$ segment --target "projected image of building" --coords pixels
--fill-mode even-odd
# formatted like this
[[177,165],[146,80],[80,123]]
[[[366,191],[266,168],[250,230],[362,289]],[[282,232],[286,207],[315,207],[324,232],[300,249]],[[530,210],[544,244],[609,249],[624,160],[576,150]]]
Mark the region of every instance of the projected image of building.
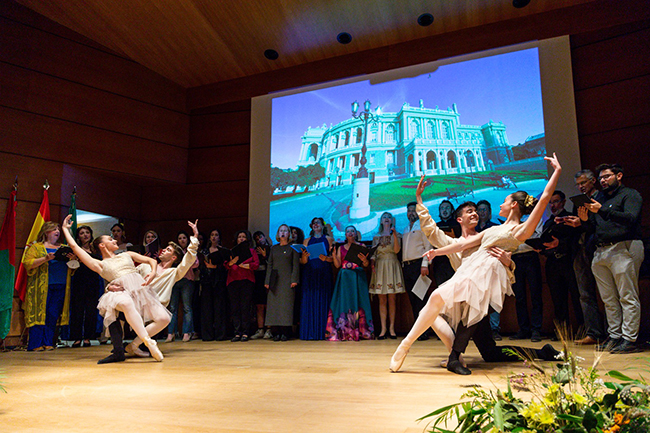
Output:
[[[418,108],[405,103],[397,113],[376,113],[376,121],[368,123],[366,165],[371,183],[380,183],[424,174],[428,176],[444,175],[491,170],[496,165],[506,164],[513,161],[513,153],[506,134],[506,128],[503,123],[490,120],[482,125],[462,125],[456,104],[446,110],[435,108],[425,108],[422,99]],[[303,135],[298,167],[319,164],[325,169],[325,175],[311,190],[352,184],[360,166],[364,127],[362,120],[351,118],[336,125],[309,128]]]

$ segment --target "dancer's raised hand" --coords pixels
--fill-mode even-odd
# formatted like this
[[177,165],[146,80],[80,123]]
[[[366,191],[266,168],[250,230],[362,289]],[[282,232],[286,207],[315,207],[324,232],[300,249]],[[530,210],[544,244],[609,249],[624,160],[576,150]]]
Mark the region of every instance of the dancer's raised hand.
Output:
[[417,203],[422,204],[423,204],[422,198],[422,194],[424,190],[428,183],[425,179],[425,175],[422,175],[416,189],[416,199]]
[[188,221],[188,225],[192,228],[193,234],[194,238],[195,236],[197,239],[199,234],[197,224],[198,226],[198,219],[193,223],[190,221]]
[[548,161],[554,169],[555,170],[561,170],[561,166],[559,162],[555,153],[554,151],[552,158],[547,156],[543,158]]
[[72,219],[72,215],[70,214],[68,215],[67,215],[62,224],[62,229],[66,229],[69,230],[72,226],[73,224]]

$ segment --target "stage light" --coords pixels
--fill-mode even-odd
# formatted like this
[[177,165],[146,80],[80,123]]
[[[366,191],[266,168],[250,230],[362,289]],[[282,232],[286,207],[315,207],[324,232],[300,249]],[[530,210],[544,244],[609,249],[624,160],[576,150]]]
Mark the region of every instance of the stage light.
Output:
[[345,32],[342,32],[337,35],[337,41],[342,44],[347,44],[351,42],[352,38],[352,37],[349,33]]
[[278,59],[279,55],[277,51],[270,49],[268,49],[264,51],[264,55],[267,59],[271,60],[275,60]]
[[433,23],[434,19],[433,15],[429,13],[423,13],[418,17],[417,21],[419,25],[425,27],[430,25]]

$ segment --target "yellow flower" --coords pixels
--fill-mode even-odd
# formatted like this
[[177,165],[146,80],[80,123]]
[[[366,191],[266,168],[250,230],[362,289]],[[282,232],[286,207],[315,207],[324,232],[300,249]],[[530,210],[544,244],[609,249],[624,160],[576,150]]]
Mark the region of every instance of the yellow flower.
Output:
[[581,404],[585,404],[587,400],[584,396],[576,392],[575,391],[572,395],[571,393],[571,398],[577,403],[583,405]]

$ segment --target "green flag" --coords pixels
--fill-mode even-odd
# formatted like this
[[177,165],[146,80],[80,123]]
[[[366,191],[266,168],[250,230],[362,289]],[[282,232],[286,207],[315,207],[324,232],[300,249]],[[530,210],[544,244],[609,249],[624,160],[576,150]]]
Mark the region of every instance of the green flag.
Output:
[[76,239],[77,227],[77,220],[76,197],[76,187],[74,187],[73,192],[71,196],[71,203],[69,209],[69,214],[72,215],[72,222],[71,233],[74,239],[75,237]]
[[0,234],[0,339],[4,339],[8,334],[10,329],[14,287],[15,275],[15,252],[16,248],[15,237],[15,208],[16,202],[17,186],[14,184],[14,189],[10,195],[7,206],[4,220]]

